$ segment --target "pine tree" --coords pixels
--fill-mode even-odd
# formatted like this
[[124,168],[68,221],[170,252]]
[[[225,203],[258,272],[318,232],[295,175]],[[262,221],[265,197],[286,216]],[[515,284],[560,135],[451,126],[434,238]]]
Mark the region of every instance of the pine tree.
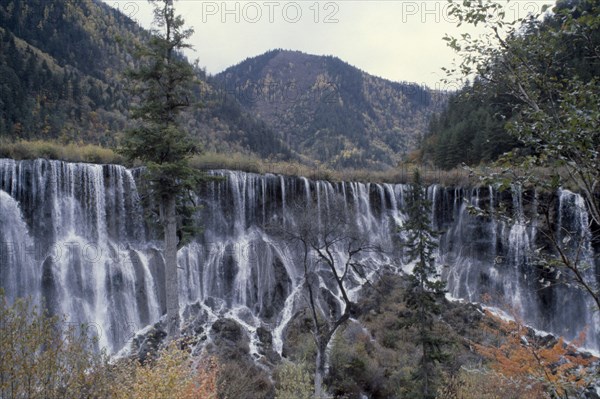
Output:
[[197,152],[197,148],[185,130],[180,127],[178,116],[182,110],[190,106],[191,86],[195,78],[193,68],[182,55],[180,51],[191,46],[185,42],[193,33],[193,29],[185,29],[182,17],[175,14],[173,0],[150,0],[154,5],[154,28],[152,37],[144,47],[139,47],[137,55],[140,61],[140,67],[128,74],[134,84],[132,91],[141,100],[132,110],[133,117],[139,121],[137,126],[126,133],[122,146],[122,153],[132,160],[141,160],[146,167],[146,177],[148,181],[149,193],[158,205],[161,224],[164,230],[166,279],[167,329],[170,337],[176,337],[179,332],[179,308],[177,272],[177,250],[179,241],[177,231],[177,206],[200,177],[199,172],[190,167],[189,158]]
[[435,332],[436,319],[441,313],[441,303],[446,292],[446,282],[441,280],[436,268],[434,251],[437,247],[437,233],[432,228],[430,223],[431,205],[426,196],[426,190],[422,182],[418,168],[414,173],[410,196],[408,212],[408,220],[402,228],[405,234],[403,245],[409,262],[414,262],[413,272],[409,276],[409,285],[404,298],[410,314],[402,324],[406,328],[416,328],[417,336],[416,342],[421,348],[421,360],[414,376],[420,391],[414,393],[423,399],[434,398],[436,390],[433,385],[436,372],[435,365],[445,360],[447,356],[442,349],[445,340]]

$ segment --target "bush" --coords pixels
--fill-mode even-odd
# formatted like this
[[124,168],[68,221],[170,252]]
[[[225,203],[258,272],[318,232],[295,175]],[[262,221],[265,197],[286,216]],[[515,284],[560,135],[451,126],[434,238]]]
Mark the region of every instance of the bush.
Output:
[[74,399],[217,399],[220,367],[212,357],[195,366],[186,350],[181,349],[179,341],[158,352],[158,356],[142,364],[136,359],[121,359],[112,365],[104,351],[98,351],[96,338],[89,335],[87,326],[69,327],[65,320],[50,316],[33,304],[30,299],[18,299],[10,305],[4,294],[0,289],[0,399],[61,399],[65,398]]
[[218,399],[249,398],[265,398],[272,397],[273,393],[273,387],[268,375],[265,371],[257,367],[252,361],[242,360],[229,361],[225,359],[221,359],[217,380],[218,380]]
[[275,395],[275,399],[309,399],[313,398],[314,387],[311,374],[308,367],[304,362],[297,364],[286,362],[277,370],[276,375],[277,386]]
[[219,367],[213,358],[209,358],[195,369],[188,353],[179,346],[180,342],[172,342],[169,346],[161,350],[156,358],[150,358],[147,362],[141,363],[136,359],[123,360],[116,365],[113,371],[114,379],[112,383],[111,397],[115,399],[217,399],[217,378]]
[[108,390],[110,383],[109,375],[105,372],[108,368],[108,358],[104,352],[95,351],[96,340],[88,335],[86,326],[65,328],[65,320],[50,316],[33,304],[30,299],[18,299],[11,306],[2,292],[0,292],[0,365],[0,397],[4,399],[22,398],[35,399],[70,398],[110,398]]
[[438,392],[436,399],[453,399],[457,398],[464,399],[543,399],[549,397],[543,390],[540,384],[531,384],[519,379],[510,379],[496,373],[478,369],[471,370],[461,369],[457,375],[446,378],[445,382]]

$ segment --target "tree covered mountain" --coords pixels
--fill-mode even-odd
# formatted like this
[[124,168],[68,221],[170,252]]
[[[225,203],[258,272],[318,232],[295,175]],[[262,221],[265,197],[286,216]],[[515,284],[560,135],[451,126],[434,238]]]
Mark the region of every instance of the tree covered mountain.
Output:
[[[36,0],[28,1],[8,0],[0,4],[0,137],[15,139],[58,139],[64,142],[82,142],[113,146],[117,144],[122,133],[130,124],[129,106],[131,98],[127,90],[126,71],[135,65],[133,54],[137,44],[147,40],[149,33],[123,14],[98,0]],[[290,157],[291,153],[264,123],[243,111],[236,101],[207,84],[204,72],[197,67],[199,82],[194,93],[199,106],[183,116],[185,125],[207,150],[252,153],[263,157],[274,156]]]
[[296,51],[273,50],[257,57],[248,59],[218,74],[214,80],[217,86],[235,96],[244,107],[262,119],[279,134],[285,143],[297,152],[334,167],[383,167],[395,165],[403,154],[413,149],[425,129],[432,114],[444,104],[444,96],[416,84],[393,82],[370,75],[332,56],[315,56]]
[[131,62],[130,56],[134,43],[144,37],[144,33],[135,23],[111,8],[91,0],[77,1],[34,0],[26,2],[11,0],[0,4],[0,135],[15,138],[60,138],[67,141],[77,139],[105,144],[114,143],[114,135],[109,133],[122,130],[126,123],[127,98],[124,92],[122,73]]
[[[416,84],[397,83],[369,75],[332,56],[317,56],[291,51],[274,50],[243,62],[213,77],[207,76],[202,69],[196,68],[198,83],[194,93],[198,106],[182,115],[183,124],[208,152],[235,152],[249,154],[263,158],[294,159],[310,164],[316,161],[333,168],[362,167],[384,169],[395,165],[404,154],[412,150],[425,132],[431,115],[444,104],[444,97]],[[123,132],[131,123],[129,111],[131,100],[125,71],[134,67],[136,46],[148,39],[149,33],[119,11],[98,0],[7,0],[0,3],[0,137],[11,140],[26,139],[58,140],[63,143],[82,142],[114,147],[119,143]]]

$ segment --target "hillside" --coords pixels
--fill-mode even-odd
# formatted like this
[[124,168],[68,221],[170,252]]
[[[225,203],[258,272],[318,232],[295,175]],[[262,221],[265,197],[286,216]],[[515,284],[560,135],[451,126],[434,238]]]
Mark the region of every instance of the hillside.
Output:
[[[451,169],[464,163],[471,166],[493,162],[512,149],[517,158],[544,153],[552,146],[557,153],[569,153],[569,139],[580,135],[590,142],[589,146],[593,148],[598,125],[597,105],[592,102],[598,92],[597,83],[600,78],[600,32],[598,28],[600,13],[598,2],[578,0],[559,0],[551,13],[538,21],[522,28],[528,34],[515,33],[506,37],[512,49],[493,56],[482,71],[473,81],[451,96],[448,107],[432,120],[422,146],[423,160],[443,169]],[[593,170],[597,170],[597,151],[591,150]],[[565,154],[551,154],[550,159],[564,160]],[[535,99],[532,113],[528,99]],[[585,164],[581,159],[576,159],[575,164]],[[576,148],[583,144],[570,142]],[[582,96],[576,101],[572,96]],[[462,42],[464,48],[470,48]]]
[[[148,38],[148,33],[127,17],[98,0],[33,0],[26,3],[15,0],[0,3],[0,138],[19,139],[58,139],[63,143],[82,142],[113,146],[118,142],[119,135],[129,125],[128,108],[129,100],[126,88],[125,71],[134,66],[134,47]],[[264,157],[277,155],[289,158],[290,154],[265,124],[244,112],[236,102],[206,84],[203,71],[197,70],[198,76],[202,82],[196,93],[201,106],[184,115],[184,123],[192,134],[210,151],[232,151],[255,154]]]
[[[395,166],[404,154],[414,149],[425,132],[431,115],[444,104],[444,97],[416,84],[398,83],[372,76],[332,56],[317,56],[291,51],[274,50],[236,65],[213,77],[207,77],[204,71],[198,68],[197,106],[183,115],[183,124],[208,152],[241,153],[261,158],[298,160],[310,165],[317,161],[331,168],[358,168],[385,169]],[[149,37],[148,33],[125,15],[98,0],[35,0],[24,2],[9,0],[0,4],[0,138],[58,140],[62,143],[89,143],[112,147],[117,146],[121,134],[130,124],[128,87],[124,72],[135,65],[134,53],[137,46]]]
[[131,53],[135,42],[145,34],[136,24],[121,14],[104,5],[87,0],[79,2],[35,0],[26,3],[12,0],[0,4],[0,70],[0,99],[0,135],[15,138],[60,138],[65,141],[76,140],[109,144],[114,143],[114,135],[110,133],[122,130],[126,122],[127,99],[123,91],[122,73],[131,62]]
[[294,51],[274,50],[247,60],[218,74],[214,80],[218,86],[230,93],[234,93],[244,108],[262,119],[279,134],[285,143],[297,152],[335,167],[362,167],[383,168],[395,165],[401,155],[413,149],[426,128],[431,115],[443,104],[442,97],[428,89],[415,84],[393,82],[370,75],[332,56],[316,56]]

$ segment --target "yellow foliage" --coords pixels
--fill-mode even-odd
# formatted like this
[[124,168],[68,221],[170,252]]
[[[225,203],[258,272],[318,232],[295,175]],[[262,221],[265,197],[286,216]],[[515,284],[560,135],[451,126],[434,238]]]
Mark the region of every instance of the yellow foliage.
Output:
[[111,149],[91,144],[65,143],[61,143],[57,141],[41,140],[26,141],[28,140],[12,141],[0,140],[0,157],[4,157],[16,159],[33,159],[40,158],[53,159],[76,162],[109,163],[122,163],[123,159]]
[[109,376],[106,372],[108,358],[101,352],[94,352],[95,341],[88,336],[86,328],[65,327],[65,321],[55,317],[51,317],[32,304],[31,300],[19,299],[10,305],[0,289],[0,397],[4,399],[26,398],[32,399],[77,398],[108,398]]
[[543,387],[538,384],[531,384],[523,381],[518,378],[508,378],[497,373],[479,369],[471,370],[461,369],[457,375],[447,378],[445,382],[438,392],[436,399],[545,399],[550,397],[543,392]]
[[196,368],[192,364],[189,354],[185,350],[179,349],[179,343],[174,342],[158,353],[158,357],[142,364],[136,360],[127,360],[116,366],[116,371],[115,375],[118,380],[113,386],[112,397],[116,399],[217,399],[217,385],[218,365],[213,358],[208,359]]
[[277,374],[277,386],[275,396],[276,399],[309,399],[313,398],[313,388],[312,377],[304,363],[296,364],[290,362],[281,366]]
[[88,335],[86,325],[66,328],[65,321],[42,312],[28,300],[19,299],[10,305],[0,289],[0,399],[26,399],[92,399],[217,399],[219,364],[211,357],[195,366],[187,351],[180,348],[180,343],[174,342],[157,354],[158,356],[143,364],[135,359],[122,359],[111,365],[108,356],[96,349],[96,340]]

